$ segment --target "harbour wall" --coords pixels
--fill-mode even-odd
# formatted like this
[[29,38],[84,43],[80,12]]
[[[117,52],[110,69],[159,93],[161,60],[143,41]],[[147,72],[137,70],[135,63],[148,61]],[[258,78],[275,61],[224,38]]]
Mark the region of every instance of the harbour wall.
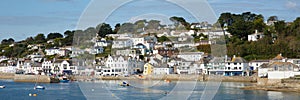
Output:
[[96,77],[88,76],[75,76],[75,79],[80,80],[94,79],[101,80],[132,80],[136,79],[143,80],[164,80],[181,81],[196,81],[194,80],[201,81],[215,81],[232,82],[257,82],[257,78],[253,76],[217,76],[199,75],[185,75],[172,74],[168,75],[141,75],[143,76],[133,75],[128,77],[118,76],[94,76]]
[[14,77],[14,82],[30,82],[45,83],[50,83],[50,77],[49,76],[39,75],[17,75],[17,73]]
[[[161,80],[186,81],[196,81],[194,80],[203,81],[214,81],[233,82],[257,82],[257,78],[253,76],[225,76],[199,75],[182,75],[174,74],[171,74],[167,75],[144,75],[140,76],[136,75],[132,75],[128,77],[118,76],[114,77],[116,76],[74,76],[71,78],[75,80],[84,81],[93,79],[102,80],[132,80],[136,79],[143,80]],[[0,73],[0,79],[11,79],[15,81],[16,82],[35,82],[50,83],[51,81],[50,77],[49,76],[37,75],[21,75],[10,73]]]
[[14,79],[15,74],[13,73],[4,73],[0,72],[0,79]]

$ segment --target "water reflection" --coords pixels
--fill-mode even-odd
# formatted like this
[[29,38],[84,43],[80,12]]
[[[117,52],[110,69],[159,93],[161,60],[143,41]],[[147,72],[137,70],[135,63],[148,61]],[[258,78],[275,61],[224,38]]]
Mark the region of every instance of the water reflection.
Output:
[[[125,100],[140,99],[138,100],[145,99],[152,99],[156,100],[158,99],[177,100],[178,98],[189,97],[185,99],[194,100],[199,100],[207,83],[203,82],[197,82],[196,87],[194,87],[193,91],[189,91],[189,87],[184,86],[190,86],[193,82],[186,81],[176,82],[167,83],[162,81],[142,81],[137,84],[142,85],[146,84],[151,84],[154,82],[158,82],[151,87],[147,88],[141,88],[134,86],[124,87],[119,85],[120,81],[101,81],[103,82],[87,83],[81,83],[80,88],[83,89],[82,91],[88,99],[97,99],[105,97],[107,99],[111,100],[118,99]],[[299,93],[287,92],[264,91],[262,90],[241,90],[240,87],[251,85],[251,83],[245,83],[227,82],[223,82],[213,100],[300,100],[300,96]],[[183,85],[176,89],[176,85]]]

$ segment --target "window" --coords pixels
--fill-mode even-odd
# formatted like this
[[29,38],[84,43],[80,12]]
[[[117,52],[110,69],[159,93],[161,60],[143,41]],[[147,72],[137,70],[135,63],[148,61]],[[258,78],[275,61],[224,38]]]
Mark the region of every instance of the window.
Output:
[[241,67],[238,68],[241,70]]
[[237,65],[237,63],[234,63],[234,65]]
[[63,68],[66,69],[67,69],[67,64],[63,64]]
[[234,70],[238,69],[236,68],[238,67],[234,67]]

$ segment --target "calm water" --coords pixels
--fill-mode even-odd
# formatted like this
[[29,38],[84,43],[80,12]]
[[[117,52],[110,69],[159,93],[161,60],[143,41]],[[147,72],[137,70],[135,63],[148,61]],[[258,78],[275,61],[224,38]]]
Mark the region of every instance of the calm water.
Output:
[[[110,100],[114,99],[131,100],[154,100],[163,98],[164,99],[176,99],[188,97],[188,99],[195,100],[200,98],[205,86],[205,83],[199,81],[196,85],[194,89],[193,82],[183,82],[179,83],[173,82],[169,83],[161,82],[147,82],[149,81],[130,82],[135,86],[124,87],[117,85],[122,81],[101,81],[95,83],[89,82],[78,82],[58,84],[41,84],[46,86],[46,90],[34,90],[33,88],[35,84],[33,83],[16,83],[10,80],[0,80],[0,84],[6,84],[6,89],[0,89],[0,100],[83,100],[87,99]],[[214,98],[214,100],[252,100],[300,100],[300,93],[286,92],[263,91],[261,90],[243,90],[239,89],[239,87],[252,84],[247,83],[243,83],[223,82],[220,86],[217,93]],[[37,97],[29,96],[30,92],[32,94],[37,94]],[[188,91],[192,88],[189,87],[192,87],[193,91]],[[190,97],[187,95],[191,93]]]

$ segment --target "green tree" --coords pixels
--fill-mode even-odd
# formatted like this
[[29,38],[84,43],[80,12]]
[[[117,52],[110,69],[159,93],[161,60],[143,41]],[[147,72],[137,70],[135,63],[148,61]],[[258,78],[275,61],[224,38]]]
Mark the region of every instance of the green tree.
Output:
[[103,38],[108,34],[112,34],[113,33],[112,29],[110,25],[105,23],[101,23],[103,24],[99,24],[96,28],[96,29],[98,32],[98,36],[102,37]]
[[47,40],[59,38],[63,38],[63,35],[59,33],[49,33],[47,36]]
[[175,26],[177,27],[181,25],[183,25],[186,29],[190,29],[190,23],[189,23],[182,17],[172,16],[174,17],[169,18],[173,23],[174,21]]
[[168,37],[164,36],[160,36],[162,37],[158,37],[158,42],[161,42],[170,41]]
[[35,44],[36,43],[44,43],[46,40],[44,34],[38,34],[38,35],[34,37]]
[[248,21],[239,20],[237,21],[236,22],[231,25],[233,26],[229,26],[227,31],[233,35],[238,37],[239,38],[243,40],[247,40],[249,34],[252,34],[254,32],[253,23]]

